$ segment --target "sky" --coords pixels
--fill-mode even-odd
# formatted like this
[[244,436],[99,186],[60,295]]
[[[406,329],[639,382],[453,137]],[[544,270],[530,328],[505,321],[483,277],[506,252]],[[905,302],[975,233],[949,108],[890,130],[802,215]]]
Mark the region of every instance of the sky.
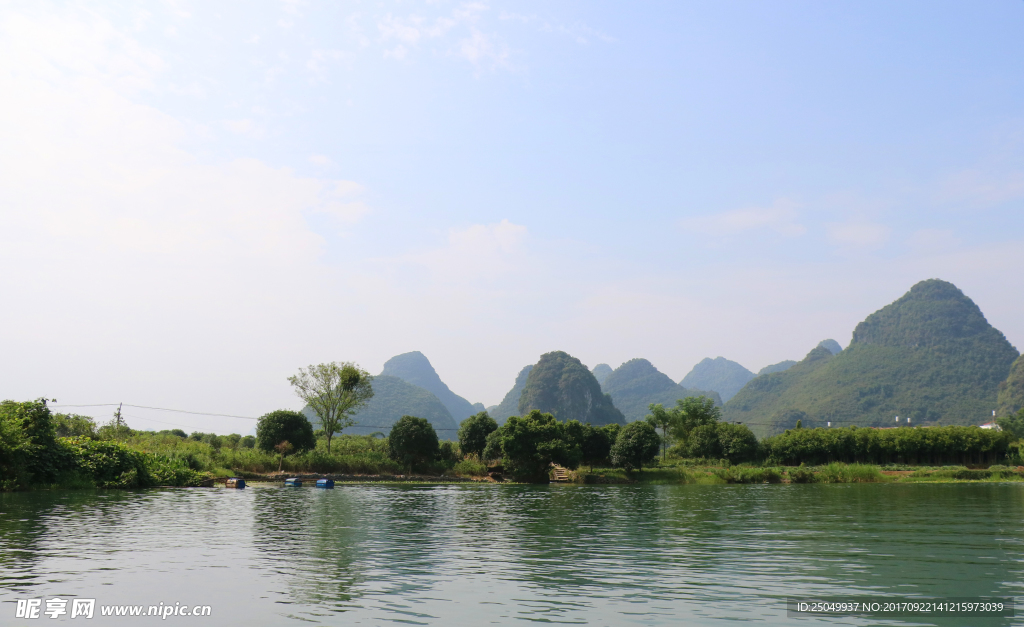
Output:
[[[521,368],[551,350],[564,350],[591,366],[643,357],[677,381],[704,357],[724,356],[752,369],[804,355],[825,337],[848,345],[854,325],[922,280],[939,277],[959,286],[1019,350],[1024,344],[1024,4],[1021,0],[938,1],[549,1],[11,2],[0,5],[0,396],[13,399],[52,398],[59,409],[109,418],[109,402],[247,417],[302,405],[286,380],[302,366],[351,360],[375,375],[394,354],[421,350],[452,390],[473,402],[498,404]],[[124,411],[132,428],[251,433],[253,420],[132,408]]]

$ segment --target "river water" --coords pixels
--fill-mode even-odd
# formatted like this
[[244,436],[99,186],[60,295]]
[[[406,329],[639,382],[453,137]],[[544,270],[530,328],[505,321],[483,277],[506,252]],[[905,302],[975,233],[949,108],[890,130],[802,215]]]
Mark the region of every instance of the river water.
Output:
[[[575,625],[708,625],[739,621],[763,625],[1024,625],[1024,607],[1016,618],[910,617],[787,617],[786,597],[1015,597],[1024,585],[1024,486],[1017,484],[844,485],[667,486],[347,485],[332,489],[263,487],[129,491],[48,491],[0,495],[0,625],[82,624],[329,625],[523,625],[530,621]],[[17,599],[95,598],[97,605],[211,605],[210,617],[103,617],[24,620],[15,618]]]

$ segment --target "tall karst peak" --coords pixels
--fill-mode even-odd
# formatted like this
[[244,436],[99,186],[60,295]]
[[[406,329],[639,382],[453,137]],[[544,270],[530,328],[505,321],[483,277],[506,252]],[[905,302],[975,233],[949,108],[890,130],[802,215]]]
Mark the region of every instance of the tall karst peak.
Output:
[[605,395],[593,374],[580,360],[562,351],[554,351],[543,355],[535,366],[528,373],[526,384],[520,397],[518,410],[521,415],[535,409],[553,414],[561,421],[576,420],[598,426],[613,423],[624,424],[625,420],[621,411],[616,408],[609,397]]
[[975,338],[985,341],[1005,341],[1003,334],[989,325],[979,307],[952,283],[936,279],[930,279],[918,283],[899,299],[870,315],[854,329],[852,343],[899,347],[929,347],[960,339]]
[[423,388],[435,395],[446,407],[454,419],[458,422],[475,413],[473,405],[465,399],[451,391],[447,385],[442,381],[425,355],[417,350],[392,357],[384,365],[381,376],[392,376]]

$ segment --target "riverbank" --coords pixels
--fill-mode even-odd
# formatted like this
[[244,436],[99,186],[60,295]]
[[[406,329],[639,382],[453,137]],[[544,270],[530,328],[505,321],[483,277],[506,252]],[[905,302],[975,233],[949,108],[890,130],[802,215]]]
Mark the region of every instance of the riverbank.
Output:
[[706,485],[782,483],[928,483],[973,482],[1024,482],[1024,466],[1012,467],[998,465],[974,469],[961,466],[925,466],[909,468],[905,466],[890,467],[861,464],[832,463],[818,466],[781,467],[690,465],[660,466],[630,473],[616,468],[578,469],[567,473],[567,483],[592,484],[701,484]]

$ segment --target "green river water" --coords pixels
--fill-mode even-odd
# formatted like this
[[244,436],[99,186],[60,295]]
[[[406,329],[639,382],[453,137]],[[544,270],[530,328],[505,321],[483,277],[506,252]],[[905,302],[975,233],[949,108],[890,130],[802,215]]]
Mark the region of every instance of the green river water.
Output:
[[[266,626],[316,624],[341,625],[521,625],[534,622],[580,625],[698,625],[750,623],[761,625],[1024,625],[1024,607],[1017,617],[789,617],[784,603],[787,597],[907,598],[912,597],[1024,597],[1024,487],[1020,484],[858,484],[848,485],[665,486],[341,485],[334,489],[264,487],[125,491],[46,491],[0,495],[0,625],[73,624],[113,625],[178,624]],[[18,599],[94,598],[99,605],[211,605],[211,617],[103,617],[16,619]]]

